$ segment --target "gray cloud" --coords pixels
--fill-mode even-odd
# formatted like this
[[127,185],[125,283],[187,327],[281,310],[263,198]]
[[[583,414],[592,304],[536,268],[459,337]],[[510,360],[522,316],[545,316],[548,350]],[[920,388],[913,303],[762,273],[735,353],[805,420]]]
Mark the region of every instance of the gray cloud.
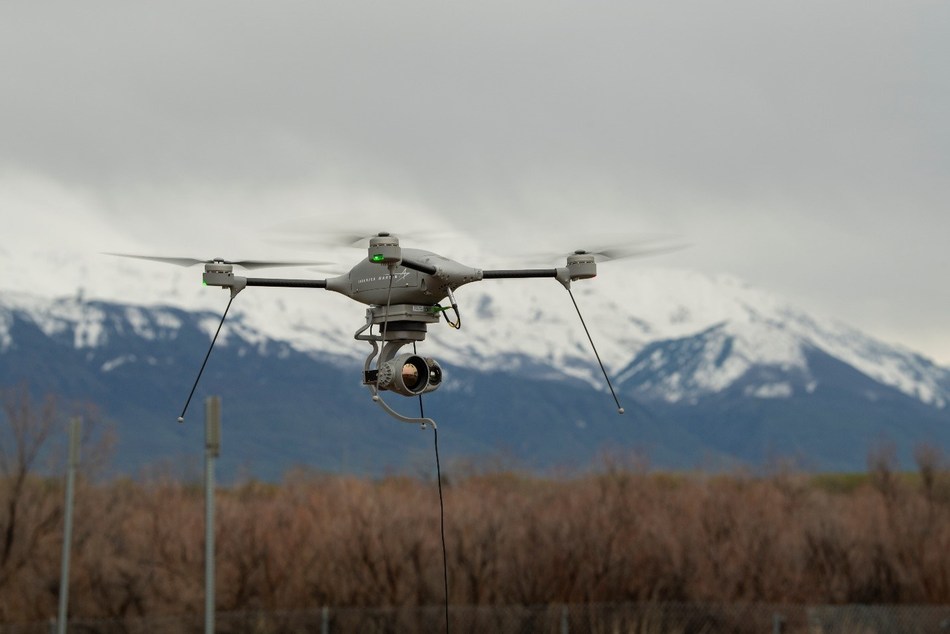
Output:
[[788,2],[519,2],[439,3],[416,0],[404,2],[165,2],[142,7],[117,2],[0,4],[0,76],[5,92],[4,116],[0,118],[0,169],[35,172],[84,191],[98,200],[104,214],[138,236],[162,208],[165,226],[189,222],[202,204],[246,222],[373,198],[441,215],[457,227],[478,231],[510,223],[510,234],[538,233],[541,242],[590,227],[681,234],[696,246],[662,262],[717,271],[726,270],[885,336],[900,339],[950,361],[950,338],[943,335],[950,299],[943,286],[950,163],[950,77],[941,66],[950,56],[950,9],[944,3]]

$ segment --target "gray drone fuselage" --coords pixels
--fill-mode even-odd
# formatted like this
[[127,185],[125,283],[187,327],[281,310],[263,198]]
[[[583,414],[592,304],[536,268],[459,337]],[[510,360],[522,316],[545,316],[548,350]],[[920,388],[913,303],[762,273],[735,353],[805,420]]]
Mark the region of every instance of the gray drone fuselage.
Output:
[[525,278],[553,278],[569,289],[572,281],[596,277],[596,262],[593,254],[580,250],[567,257],[566,266],[547,269],[484,270],[467,266],[432,252],[419,249],[400,249],[394,238],[393,243],[379,248],[372,247],[370,257],[361,261],[346,274],[323,280],[267,278],[250,278],[234,275],[233,264],[220,259],[207,261],[202,279],[205,284],[229,289],[233,297],[248,286],[270,287],[322,288],[336,292],[369,306],[397,305],[434,306],[462,285],[486,279]]
[[434,253],[419,249],[405,248],[401,250],[405,259],[435,268],[435,274],[428,274],[397,264],[392,270],[387,266],[364,259],[344,275],[327,279],[326,288],[368,305],[404,304],[417,305],[434,305],[446,298],[449,292],[467,283],[482,280],[483,272],[479,269],[469,267]]

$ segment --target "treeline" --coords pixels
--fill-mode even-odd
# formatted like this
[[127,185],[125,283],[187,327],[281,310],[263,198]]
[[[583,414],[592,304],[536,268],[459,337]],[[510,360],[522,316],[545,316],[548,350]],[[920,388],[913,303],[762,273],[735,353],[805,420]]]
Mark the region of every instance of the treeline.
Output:
[[[918,473],[898,474],[886,453],[875,457],[863,477],[835,478],[786,473],[767,475],[669,475],[614,464],[593,475],[568,479],[541,479],[510,472],[451,474],[444,487],[450,601],[455,604],[528,604],[645,601],[812,603],[950,603],[950,477],[936,452],[920,451]],[[253,482],[217,491],[217,604],[219,611],[296,609],[305,607],[438,605],[444,599],[438,492],[435,481],[401,476],[375,480],[298,472],[277,486]],[[203,487],[158,478],[152,481],[81,482],[77,492],[70,600],[74,618],[118,618],[162,614],[200,613],[203,606]],[[0,480],[0,622],[39,621],[55,615],[59,575],[63,494],[61,481],[31,477]],[[12,486],[19,497],[11,516]]]

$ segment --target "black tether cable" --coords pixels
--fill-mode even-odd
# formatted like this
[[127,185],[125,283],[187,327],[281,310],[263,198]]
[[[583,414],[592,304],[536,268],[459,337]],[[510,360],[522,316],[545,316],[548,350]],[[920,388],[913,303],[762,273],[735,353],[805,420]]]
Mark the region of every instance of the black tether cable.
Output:
[[433,427],[434,441],[437,471],[438,487],[440,506],[440,519],[441,539],[443,559],[443,570],[445,599],[444,603],[445,611],[445,628],[446,634],[449,632],[449,593],[447,563],[447,554],[445,532],[445,522],[444,503],[439,459],[438,438],[438,427]]
[[[441,472],[438,441],[438,428],[433,426],[438,489],[440,506],[440,526],[443,561],[444,594],[445,624],[445,633],[449,634],[449,592],[447,562],[447,553],[445,533],[445,522],[444,501],[441,476]],[[422,394],[419,394],[418,398],[419,402],[420,418],[425,418],[424,408]],[[417,354],[416,345],[414,341],[413,346],[414,354]]]

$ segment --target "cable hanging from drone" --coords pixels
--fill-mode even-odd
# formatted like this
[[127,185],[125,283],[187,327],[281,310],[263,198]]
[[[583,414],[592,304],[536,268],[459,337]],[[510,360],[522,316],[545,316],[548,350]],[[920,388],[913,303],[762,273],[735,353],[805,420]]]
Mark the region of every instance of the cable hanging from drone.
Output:
[[[457,330],[461,329],[461,319],[457,303],[454,296],[453,290],[449,287],[447,290],[448,297],[450,301],[450,307],[439,306],[435,307],[441,313],[448,325]],[[455,321],[453,321],[449,318],[447,312],[451,309],[455,314]]]

